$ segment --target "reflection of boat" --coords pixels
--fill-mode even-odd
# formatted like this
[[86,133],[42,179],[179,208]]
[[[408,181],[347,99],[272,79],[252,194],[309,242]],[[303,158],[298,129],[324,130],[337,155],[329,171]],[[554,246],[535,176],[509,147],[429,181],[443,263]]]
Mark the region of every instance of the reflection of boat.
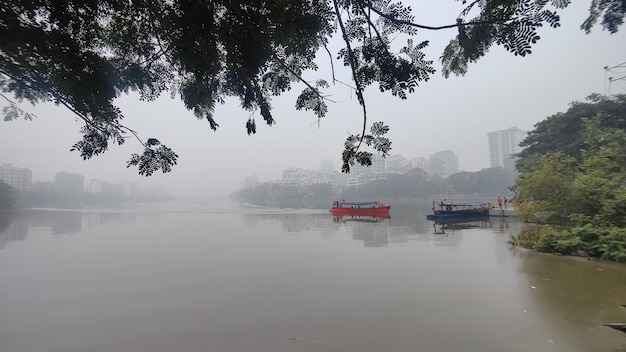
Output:
[[475,216],[477,217],[455,218],[449,218],[433,219],[434,224],[449,227],[468,227],[466,228],[475,227],[486,227],[490,220],[489,216]]
[[346,222],[350,221],[359,222],[381,222],[385,220],[390,218],[390,216],[387,212],[386,214],[381,214],[368,216],[364,215],[337,215],[333,214],[333,220],[336,222]]
[[451,218],[437,219],[433,220],[433,228],[435,234],[445,234],[447,230],[460,230],[476,228],[491,228],[490,218],[482,216],[482,217]]
[[332,207],[329,211],[334,215],[353,215],[376,216],[380,216],[386,214],[388,215],[390,208],[388,204],[376,201],[361,202],[357,202],[335,201]]
[[464,218],[487,217],[489,216],[490,203],[486,202],[456,203],[444,200],[442,201],[433,201],[433,214],[427,214],[427,220],[438,220],[445,219]]

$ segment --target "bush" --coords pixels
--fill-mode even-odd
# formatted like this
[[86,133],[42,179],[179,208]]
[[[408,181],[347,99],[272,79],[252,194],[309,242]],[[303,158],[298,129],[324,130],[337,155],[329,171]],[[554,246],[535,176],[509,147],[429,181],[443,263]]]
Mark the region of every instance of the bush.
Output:
[[543,252],[557,253],[567,255],[574,255],[581,247],[582,241],[577,235],[567,230],[559,230],[549,225],[545,225],[538,233],[534,247],[535,250]]
[[529,223],[523,225],[521,232],[517,235],[512,235],[508,242],[508,243],[512,245],[519,246],[530,249],[534,248],[535,243],[536,241],[537,235],[541,228],[541,225]]
[[626,228],[611,227],[613,228],[597,229],[602,232],[599,233],[596,239],[590,244],[589,249],[603,259],[616,261],[619,262],[626,262]]

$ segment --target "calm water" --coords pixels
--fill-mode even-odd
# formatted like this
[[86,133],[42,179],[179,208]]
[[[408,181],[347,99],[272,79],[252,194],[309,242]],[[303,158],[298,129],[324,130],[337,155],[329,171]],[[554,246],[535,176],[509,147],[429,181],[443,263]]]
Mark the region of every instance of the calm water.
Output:
[[626,320],[626,265],[540,254],[508,247],[507,238],[523,226],[511,219],[483,221],[440,228],[425,220],[425,214],[415,207],[392,206],[391,218],[376,222],[334,218],[325,211],[275,211],[244,208],[231,204],[193,204],[140,205],[121,210],[93,211],[30,210],[0,220],[0,352],[145,352],[356,351],[626,351],[626,334],[601,325]]

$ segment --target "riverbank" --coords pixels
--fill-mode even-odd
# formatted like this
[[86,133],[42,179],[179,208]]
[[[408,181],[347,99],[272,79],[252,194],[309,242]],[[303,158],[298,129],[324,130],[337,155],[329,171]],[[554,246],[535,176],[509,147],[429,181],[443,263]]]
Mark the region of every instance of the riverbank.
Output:
[[618,262],[626,262],[626,228],[620,227],[595,227],[589,223],[582,226],[562,226],[532,223],[526,223],[518,235],[511,236],[509,243],[513,245],[538,251],[561,255],[585,257],[589,259],[596,258]]

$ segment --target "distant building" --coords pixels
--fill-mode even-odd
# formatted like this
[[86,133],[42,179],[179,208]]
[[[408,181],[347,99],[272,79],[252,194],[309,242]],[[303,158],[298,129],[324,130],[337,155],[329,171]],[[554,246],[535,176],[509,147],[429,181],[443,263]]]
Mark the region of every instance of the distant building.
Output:
[[13,188],[20,191],[28,191],[32,190],[32,171],[27,168],[19,168],[14,166],[10,164],[2,164],[0,167],[0,179],[6,183]]
[[385,173],[401,173],[406,171],[410,168],[409,163],[403,155],[399,154],[394,154],[396,155],[388,156],[385,160]]
[[515,154],[519,153],[522,149],[519,145],[527,135],[528,133],[516,127],[513,127],[508,129],[488,133],[490,167],[501,167],[507,169],[513,170],[515,162]]
[[295,187],[300,188],[310,184],[309,176],[307,171],[303,169],[290,168],[283,171],[283,176],[278,182],[280,186],[291,187]]
[[33,183],[33,190],[36,192],[48,192],[52,190],[53,190],[54,183],[49,181],[38,181]]
[[253,188],[258,186],[259,185],[259,181],[257,176],[255,175],[247,177],[244,180],[244,188]]
[[154,186],[149,186],[138,189],[137,192],[139,196],[154,197],[161,198],[167,196],[167,192],[165,187],[158,185],[152,185]]
[[58,172],[55,177],[54,186],[55,190],[60,192],[76,194],[77,193],[82,193],[84,189],[84,176],[74,173]]
[[457,154],[450,150],[446,150],[435,153],[430,156],[430,161],[431,175],[438,175],[443,177],[447,177],[459,171],[459,167],[458,158]]
[[382,155],[376,154],[372,154],[372,165],[368,166],[364,166],[357,163],[351,168],[351,174],[356,176],[361,175],[381,175],[386,173],[386,159],[381,156]]
[[136,196],[138,193],[138,186],[136,182],[125,181],[121,181],[123,182],[120,182],[121,190],[123,196],[132,197]]
[[411,159],[411,168],[416,169],[414,168],[418,168],[424,170],[426,173],[431,174],[431,166],[429,160],[424,157],[416,157]]
[[85,189],[86,192],[94,194],[111,195],[119,196],[123,195],[123,184],[115,184],[108,182],[100,180],[91,180],[88,185]]
[[346,181],[345,183],[346,187],[357,187],[360,185],[360,181],[358,177],[348,177],[344,180]]

